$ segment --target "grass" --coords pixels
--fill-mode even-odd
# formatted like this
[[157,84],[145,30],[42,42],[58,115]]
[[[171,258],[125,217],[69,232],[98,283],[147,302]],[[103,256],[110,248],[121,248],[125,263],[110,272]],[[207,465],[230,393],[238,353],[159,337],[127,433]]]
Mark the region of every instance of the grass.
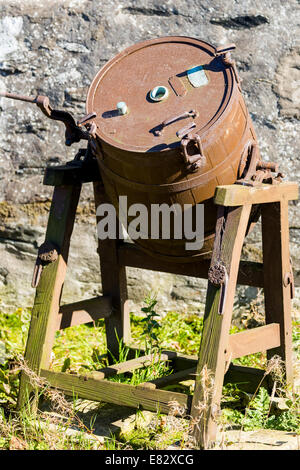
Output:
[[[22,413],[16,412],[16,402],[19,383],[19,369],[26,366],[22,361],[30,318],[30,311],[19,309],[12,314],[0,314],[0,448],[7,449],[156,449],[163,449],[175,441],[179,441],[183,447],[187,445],[188,439],[187,434],[189,425],[182,412],[171,412],[168,416],[156,414],[152,415],[151,422],[145,425],[142,411],[137,411],[134,425],[127,431],[115,436],[100,440],[93,434],[93,420],[106,404],[98,404],[90,424],[83,423],[76,410],[81,401],[75,398],[71,402],[58,392],[54,395],[47,383],[39,383],[40,394],[51,402],[56,411],[64,407],[63,418],[41,411],[35,418],[26,410]],[[275,429],[300,433],[299,398],[292,395],[284,389],[282,378],[279,373],[275,379],[277,395],[288,396],[281,405],[276,407],[273,400],[264,388],[260,387],[253,396],[240,390],[237,384],[230,384],[223,388],[222,411],[219,420],[224,429],[229,426],[237,427],[242,430],[265,429]],[[198,315],[170,312],[161,318],[156,313],[156,302],[149,296],[141,315],[131,315],[132,336],[135,343],[141,348],[159,355],[162,349],[169,349],[192,355],[197,355],[204,321]],[[105,332],[104,321],[99,321],[94,325],[79,325],[56,333],[51,362],[51,370],[58,371],[80,373],[97,370],[107,365]],[[144,369],[140,369],[128,374],[121,374],[110,379],[135,385],[159,377],[170,374],[172,370],[168,364],[157,360]],[[268,366],[265,354],[258,353],[235,360],[236,364],[262,368]],[[300,322],[293,321],[293,340],[294,348],[300,360]],[[127,360],[129,349],[120,342],[120,351],[121,361]],[[192,384],[178,385],[186,392],[192,393]],[[233,326],[230,333],[235,333],[244,329]],[[71,427],[76,430],[70,434]],[[33,381],[40,379],[33,376]]]

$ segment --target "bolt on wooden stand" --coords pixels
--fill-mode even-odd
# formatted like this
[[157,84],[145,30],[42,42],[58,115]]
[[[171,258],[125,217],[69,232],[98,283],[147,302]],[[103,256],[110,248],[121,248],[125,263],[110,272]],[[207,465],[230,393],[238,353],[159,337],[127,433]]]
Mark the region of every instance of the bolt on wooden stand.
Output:
[[[289,249],[288,201],[297,199],[298,185],[290,182],[271,185],[259,184],[253,187],[239,185],[217,186],[214,200],[218,207],[215,244],[211,260],[197,261],[193,263],[170,263],[147,255],[135,245],[116,240],[99,240],[99,249],[103,296],[66,305],[59,305],[66,272],[70,240],[82,183],[93,181],[96,207],[107,199],[94,162],[84,169],[80,163],[47,169],[44,183],[55,186],[45,241],[39,252],[34,282],[37,286],[25,356],[28,366],[54,386],[70,395],[127,406],[168,413],[170,401],[185,407],[194,421],[193,433],[197,444],[200,448],[208,448],[216,438],[217,421],[216,416],[219,409],[223,383],[240,382],[245,390],[252,391],[261,383],[268,387],[266,375],[263,370],[232,365],[231,361],[237,357],[268,350],[268,358],[278,354],[284,362],[287,383],[292,385],[292,366],[291,301],[293,280]],[[118,338],[128,343],[130,339],[130,326],[127,302],[126,266],[155,270],[209,279],[207,291],[203,333],[198,357],[185,355],[171,351],[163,351],[159,360],[170,361],[174,371],[171,375],[135,386],[109,381],[108,377],[143,367],[154,359],[148,355],[110,366],[86,376],[52,372],[49,368],[51,351],[56,330],[105,318],[108,351],[118,356]],[[240,333],[229,335],[236,283],[264,288],[266,316],[266,325]],[[239,261],[252,205],[260,205],[262,218],[263,263]],[[162,390],[164,386],[191,378],[195,379],[195,389],[193,397],[181,393]],[[26,373],[22,371],[18,404],[20,408],[26,404],[33,390]],[[213,380],[209,394],[203,387],[204,380],[200,380],[206,368]]]

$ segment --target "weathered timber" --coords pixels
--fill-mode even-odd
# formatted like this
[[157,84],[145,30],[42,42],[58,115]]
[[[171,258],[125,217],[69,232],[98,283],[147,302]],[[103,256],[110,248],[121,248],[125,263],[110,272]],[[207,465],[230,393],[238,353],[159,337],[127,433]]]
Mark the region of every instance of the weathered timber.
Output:
[[[170,362],[171,360],[172,367],[174,371],[181,371],[179,370],[190,368],[196,365],[197,365],[198,360],[198,356],[194,355],[187,355],[183,353],[177,351],[163,350],[162,353],[168,355]],[[135,355],[136,353],[137,352],[142,353],[146,352],[144,350],[139,348],[138,345],[131,344],[130,347],[129,345],[131,355]]]
[[93,159],[90,159],[87,165],[80,161],[76,162],[70,162],[69,164],[56,166],[48,166],[45,171],[43,183],[44,185],[53,186],[76,185],[88,182],[101,181],[101,177],[99,171],[97,161]]
[[146,388],[121,383],[111,382],[107,380],[99,379],[87,376],[77,376],[65,373],[58,373],[47,370],[42,370],[41,374],[51,386],[63,390],[66,394],[96,401],[102,401],[135,408],[143,407],[143,409],[155,412],[159,410],[164,413],[170,412],[170,401],[176,401],[181,406],[188,408],[190,399],[186,394],[161,390],[150,390]]
[[237,184],[233,185],[219,186],[216,189],[214,199],[215,204],[226,206],[240,206],[246,204],[263,204],[275,202],[281,200],[294,200],[298,199],[298,184],[293,182],[281,182],[283,183],[271,185],[262,183],[256,186],[250,187]]
[[267,353],[268,360],[275,355],[279,355],[285,363],[285,371],[287,383],[291,386],[293,381],[292,358],[292,331],[291,308],[291,283],[284,284],[285,279],[292,269],[290,261],[289,242],[288,203],[286,198],[278,202],[262,205],[262,234],[263,250],[264,272],[264,292],[266,319],[266,323],[277,322],[280,326],[280,345]]
[[236,358],[279,347],[280,345],[280,332],[279,323],[275,323],[255,328],[235,334],[229,335],[229,344],[227,351],[226,359],[230,361]]
[[103,368],[98,371],[92,372],[92,376],[96,378],[103,379],[112,376],[128,372],[145,367],[149,366],[158,362],[166,362],[173,358],[176,355],[171,353],[164,354],[163,352],[160,354],[150,354],[146,355],[126,361]]
[[176,372],[169,375],[152,380],[141,384],[138,386],[145,386],[149,388],[155,389],[156,388],[162,388],[169,385],[175,384],[181,381],[190,380],[195,380],[196,376],[196,366],[194,366],[194,367]]
[[[119,244],[118,240],[107,239],[103,240],[98,239],[98,251],[100,258],[100,264],[102,284],[102,289],[103,295],[111,297],[112,303],[112,314],[105,321],[106,329],[107,347],[110,354],[117,358],[119,354],[119,342],[121,339],[125,342],[130,341],[130,322],[128,304],[127,284],[126,277],[126,267],[119,265],[117,253]],[[94,182],[94,193],[96,212],[99,205],[105,203],[109,202],[106,195],[102,184],[98,182]],[[101,218],[97,215],[97,224]]]
[[64,329],[72,326],[94,322],[102,318],[107,318],[111,315],[112,307],[111,300],[109,296],[102,296],[77,302],[60,306],[58,317],[57,326],[57,330]]
[[[59,304],[66,271],[70,240],[71,235],[73,228],[76,209],[80,193],[81,186],[62,186],[55,188],[52,201],[45,240],[50,242],[56,246],[59,254],[58,259],[43,268],[38,286],[37,286],[25,354],[25,359],[29,367],[38,374],[42,367],[46,369],[49,365],[51,352],[57,325],[57,317],[59,310]],[[33,390],[28,381],[26,374],[22,372],[20,381],[20,385],[18,401],[18,408],[22,407],[28,401],[28,396]]]
[[[223,309],[223,314],[219,314],[219,306],[221,298],[221,288],[209,282],[207,292],[203,332],[200,347],[192,409],[192,417],[198,418],[200,411],[199,404],[208,401],[201,417],[199,425],[194,427],[193,434],[200,448],[206,448],[210,442],[214,441],[216,434],[216,423],[213,419],[213,412],[220,407],[220,403],[226,362],[226,358],[234,297],[241,251],[251,210],[251,204],[235,208],[225,208],[225,213],[221,206],[218,210],[219,215],[217,225],[221,223],[226,214],[222,236],[222,242],[219,248],[217,235],[212,258],[212,265],[220,257],[219,262],[225,266],[228,274],[226,294]],[[207,391],[203,389],[200,378],[205,366],[214,379],[213,389],[207,400],[205,398]]]
[[[131,243],[126,242],[121,244],[118,249],[118,258],[120,265],[134,267],[175,274],[207,279],[207,275],[210,264],[210,259],[196,260],[192,263],[171,263],[161,258],[156,258],[146,253],[136,245]],[[246,285],[258,287],[263,287],[263,264],[258,262],[245,261],[241,261],[239,270],[237,283],[241,285]]]
[[258,389],[259,386],[263,386],[271,391],[269,383],[269,377],[264,370],[256,368],[241,366],[230,364],[229,368],[225,375],[224,380],[224,385],[230,383],[238,385],[239,389],[249,393],[255,393]]

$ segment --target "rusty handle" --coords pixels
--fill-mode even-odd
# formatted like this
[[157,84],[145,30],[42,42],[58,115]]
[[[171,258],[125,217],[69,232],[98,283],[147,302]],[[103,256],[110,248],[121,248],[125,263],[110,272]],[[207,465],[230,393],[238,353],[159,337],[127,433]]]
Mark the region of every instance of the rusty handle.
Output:
[[174,116],[165,120],[160,124],[159,128],[155,131],[155,135],[161,135],[164,128],[165,127],[170,124],[178,120],[185,119],[183,118],[191,117],[193,118],[197,116],[197,114],[195,110],[190,110],[192,111],[187,111],[179,115]]
[[194,117],[196,116],[196,112],[193,110],[189,111],[188,111],[181,114],[168,119],[164,121],[163,120],[162,126],[164,127],[178,120],[182,119],[186,117]]
[[47,117],[51,116],[52,109],[50,106],[49,98],[46,96],[39,95],[35,96],[28,96],[5,92],[0,92],[0,96],[15,100],[32,103],[37,105]]
[[37,96],[27,96],[15,94],[14,93],[0,92],[0,96],[16,100],[18,100],[27,102],[36,103]]
[[4,92],[0,92],[0,96],[15,100],[17,100],[31,103],[36,104],[47,117],[51,118],[52,111],[53,111],[50,105],[49,98],[46,96],[39,95],[35,96],[26,96],[13,93]]
[[[49,98],[46,96],[39,95],[35,96],[25,96],[13,93],[0,92],[0,96],[16,100],[23,101],[35,104],[38,106],[45,116],[52,120],[55,120],[63,122],[65,126],[65,145],[70,146],[73,142],[78,142],[82,139],[89,140],[91,136],[95,135],[96,129],[96,124],[90,124],[90,120],[96,117],[96,113],[92,113],[81,120],[77,126],[76,123],[72,115],[68,112],[53,109],[50,105]],[[81,129],[81,125],[89,126],[88,130]]]
[[94,119],[97,117],[97,113],[93,112],[86,115],[76,122],[79,127],[84,126],[89,123]]

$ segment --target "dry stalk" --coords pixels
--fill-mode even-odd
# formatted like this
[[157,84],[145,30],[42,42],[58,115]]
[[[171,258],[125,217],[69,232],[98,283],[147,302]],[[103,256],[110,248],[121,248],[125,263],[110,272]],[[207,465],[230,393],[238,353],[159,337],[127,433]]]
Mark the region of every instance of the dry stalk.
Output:
[[210,407],[211,409],[211,417],[215,420],[218,414],[216,409],[213,409],[213,405],[214,381],[214,376],[212,372],[207,368],[206,364],[196,379],[196,380],[201,382],[201,392],[202,394],[201,399],[195,407],[198,411],[198,416],[191,419],[190,428],[190,432],[192,432],[195,426],[200,430],[200,421],[203,434],[203,441],[204,445],[203,448],[206,449],[209,447],[207,432],[207,423],[209,412]]
[[[191,434],[196,426],[200,431],[200,422],[201,424],[201,428],[204,433],[204,440],[205,444],[204,448],[208,448],[207,431],[206,421],[207,421],[209,409],[213,400],[214,386],[214,375],[205,364],[200,374],[197,374],[196,380],[201,382],[202,398],[194,408],[198,411],[197,416],[193,417],[186,414],[186,409],[180,405],[175,401],[169,403],[170,410],[169,414],[172,416],[179,416],[182,418],[189,418],[190,420],[187,433],[188,433],[187,442],[193,448],[196,444]],[[217,410],[213,410],[212,417],[215,421],[217,418]]]
[[[71,403],[67,401],[63,393],[59,390],[55,388],[51,388],[51,386],[46,380],[35,373],[28,365],[23,357],[19,356],[17,359],[17,368],[13,371],[23,371],[26,375],[32,387],[39,390],[51,404],[52,410],[58,414],[62,416],[62,418],[67,418],[68,422],[64,425],[70,424],[74,419],[78,427],[88,433],[93,433],[85,425],[82,421],[77,415]],[[51,420],[53,424],[57,424],[60,420],[57,416],[46,416]],[[45,417],[45,412],[40,414]]]

